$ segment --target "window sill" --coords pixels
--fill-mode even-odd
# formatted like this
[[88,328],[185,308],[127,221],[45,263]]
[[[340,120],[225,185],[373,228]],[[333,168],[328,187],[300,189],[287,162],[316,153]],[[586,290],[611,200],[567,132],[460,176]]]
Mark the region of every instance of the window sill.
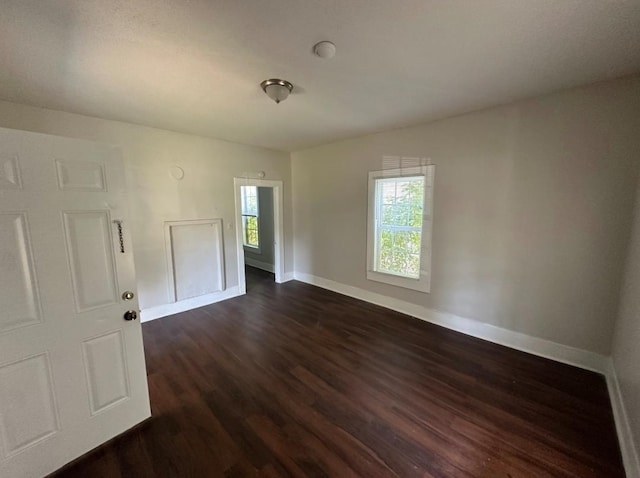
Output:
[[408,289],[414,290],[425,293],[430,293],[430,282],[428,274],[421,274],[420,278],[418,279],[409,278],[391,274],[382,273],[370,270],[367,270],[367,279],[370,280]]

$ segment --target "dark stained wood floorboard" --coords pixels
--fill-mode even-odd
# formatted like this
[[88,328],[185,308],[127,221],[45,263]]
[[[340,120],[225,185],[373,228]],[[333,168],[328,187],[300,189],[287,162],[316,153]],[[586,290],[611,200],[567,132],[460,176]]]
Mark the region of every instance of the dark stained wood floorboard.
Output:
[[143,330],[153,417],[144,424],[102,446],[58,472],[54,477],[365,477],[369,478],[420,477],[605,477],[624,477],[606,384],[603,376],[476,339],[378,307],[296,281],[280,285],[273,283],[273,274],[247,269],[248,295],[145,324]]

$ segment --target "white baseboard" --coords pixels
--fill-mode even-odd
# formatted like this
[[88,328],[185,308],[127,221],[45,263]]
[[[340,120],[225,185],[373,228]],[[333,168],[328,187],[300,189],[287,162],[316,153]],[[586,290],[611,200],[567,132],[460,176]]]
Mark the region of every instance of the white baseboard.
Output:
[[608,358],[602,355],[513,331],[470,319],[431,309],[418,305],[319,277],[295,271],[294,276],[297,280],[378,305],[472,336],[512,348],[607,375],[609,369]]
[[246,256],[245,256],[244,260],[246,265],[250,266],[273,273],[274,271],[274,265],[269,263],[267,263],[250,258]]
[[628,418],[613,361],[609,357],[608,362],[609,369],[606,375],[608,389],[618,436],[619,443],[627,478],[640,478],[640,460],[637,453],[632,432]]
[[285,272],[283,275],[282,279],[279,283],[283,283],[291,281],[295,279],[294,274],[294,272]]
[[141,316],[140,321],[145,322],[182,312],[207,305],[225,300],[241,295],[239,286],[233,286],[223,291],[183,300],[178,302],[151,307],[141,311]]

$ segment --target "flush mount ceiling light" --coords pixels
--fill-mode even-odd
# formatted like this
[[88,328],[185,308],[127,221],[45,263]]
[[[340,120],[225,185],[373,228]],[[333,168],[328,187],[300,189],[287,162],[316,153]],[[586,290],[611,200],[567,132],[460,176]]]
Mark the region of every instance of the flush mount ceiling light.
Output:
[[279,103],[287,98],[292,91],[293,85],[289,82],[285,80],[277,79],[271,79],[262,81],[261,86],[264,92],[272,99],[277,103]]

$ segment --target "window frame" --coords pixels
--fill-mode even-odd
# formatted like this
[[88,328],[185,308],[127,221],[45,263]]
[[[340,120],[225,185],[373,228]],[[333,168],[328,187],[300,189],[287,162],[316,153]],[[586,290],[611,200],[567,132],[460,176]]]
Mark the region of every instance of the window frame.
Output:
[[[241,208],[240,209],[242,222],[240,226],[242,230],[243,248],[246,251],[255,254],[261,254],[260,225],[260,211],[259,188],[258,186],[248,185],[242,185],[240,191]],[[258,235],[258,245],[255,246],[245,243],[246,237],[245,221],[244,220],[245,217],[256,217],[256,227]],[[245,189],[242,188],[249,188],[247,187],[255,188],[256,192],[256,214],[245,214],[242,205],[246,203]]]
[[[435,171],[435,165],[421,166],[368,172],[368,216],[367,239],[367,279],[417,291],[429,293],[431,285],[431,259],[433,212],[433,195]],[[378,261],[377,253],[378,221],[379,210],[376,192],[377,180],[411,177],[424,176],[423,216],[421,236],[419,278],[414,278],[376,270]]]

